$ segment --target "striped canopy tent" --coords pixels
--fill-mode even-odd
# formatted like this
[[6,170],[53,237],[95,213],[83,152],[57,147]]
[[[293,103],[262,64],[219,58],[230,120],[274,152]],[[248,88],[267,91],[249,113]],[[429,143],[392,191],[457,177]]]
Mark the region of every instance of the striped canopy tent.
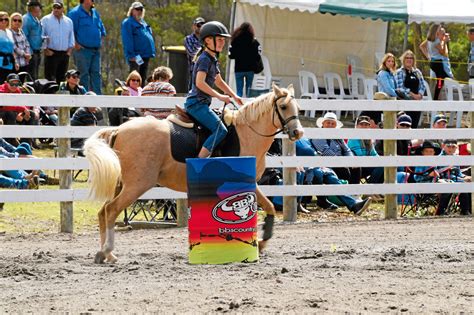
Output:
[[404,21],[409,23],[434,22],[457,23],[474,23],[474,0],[453,0],[449,1],[443,0],[342,0],[298,0],[294,1],[276,0],[241,0],[236,2],[238,2],[275,8],[303,11],[314,13],[318,12],[323,13],[338,14],[364,18],[379,19],[386,21]]
[[[282,85],[293,83],[298,86],[298,71],[302,69],[308,70],[317,74],[321,86],[324,72],[337,72],[345,79],[347,70],[347,55],[359,56],[362,62],[360,71],[371,77],[376,63],[375,55],[385,52],[388,32],[388,21],[417,22],[452,22],[469,24],[474,22],[474,0],[307,0],[235,0],[231,20],[231,30],[244,22],[250,22],[254,27],[257,38],[262,45],[264,55],[269,59],[272,77],[280,78]],[[229,82],[234,83],[232,60],[227,71]]]

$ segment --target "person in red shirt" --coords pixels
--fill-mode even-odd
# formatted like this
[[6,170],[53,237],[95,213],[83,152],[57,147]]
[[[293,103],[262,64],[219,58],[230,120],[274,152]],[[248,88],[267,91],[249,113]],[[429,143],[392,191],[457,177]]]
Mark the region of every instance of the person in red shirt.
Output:
[[[22,106],[0,106],[0,119],[2,119],[5,125],[13,125],[17,124],[30,125],[39,125],[39,111],[32,107]],[[19,87],[21,84],[20,79],[18,75],[14,73],[8,75],[4,84],[0,85],[0,93],[11,93],[18,94],[22,92]],[[35,144],[28,140],[22,139],[34,146]]]

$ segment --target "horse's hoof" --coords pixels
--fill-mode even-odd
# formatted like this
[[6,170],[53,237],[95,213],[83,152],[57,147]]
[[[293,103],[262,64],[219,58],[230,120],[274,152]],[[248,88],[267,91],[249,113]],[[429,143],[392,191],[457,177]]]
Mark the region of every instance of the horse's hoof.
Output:
[[107,256],[106,261],[106,262],[110,263],[114,263],[118,261],[116,260],[118,260],[116,256],[111,253]]
[[104,263],[104,262],[106,258],[105,254],[101,251],[100,251],[98,252],[97,252],[95,256],[94,261],[96,264],[100,264]]
[[268,240],[262,240],[258,242],[259,253],[261,254],[267,245]]

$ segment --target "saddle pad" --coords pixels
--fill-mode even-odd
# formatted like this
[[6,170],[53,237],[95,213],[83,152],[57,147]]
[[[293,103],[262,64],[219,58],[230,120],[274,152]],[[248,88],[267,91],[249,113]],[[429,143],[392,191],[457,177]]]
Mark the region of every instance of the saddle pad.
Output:
[[[199,132],[200,133],[199,138],[194,128],[185,128],[169,121],[170,129],[170,138],[171,152],[174,159],[179,162],[185,163],[186,158],[193,158],[197,156],[201,147],[205,140],[210,134],[207,129],[201,128]],[[218,146],[212,155],[213,157],[220,156],[239,156],[240,152],[240,145],[238,136],[234,126],[228,126],[228,132],[226,137]]]

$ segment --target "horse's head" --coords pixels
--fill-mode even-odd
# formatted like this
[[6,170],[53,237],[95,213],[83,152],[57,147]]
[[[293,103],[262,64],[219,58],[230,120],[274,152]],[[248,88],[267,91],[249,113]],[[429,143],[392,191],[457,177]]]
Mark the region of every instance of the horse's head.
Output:
[[274,92],[275,97],[273,101],[273,104],[276,115],[281,126],[279,126],[283,131],[283,132],[288,134],[290,140],[295,141],[299,139],[303,136],[304,132],[303,128],[301,124],[298,116],[299,112],[299,106],[294,97],[294,89],[292,83],[286,88],[280,88],[274,84],[272,84],[273,94]]

